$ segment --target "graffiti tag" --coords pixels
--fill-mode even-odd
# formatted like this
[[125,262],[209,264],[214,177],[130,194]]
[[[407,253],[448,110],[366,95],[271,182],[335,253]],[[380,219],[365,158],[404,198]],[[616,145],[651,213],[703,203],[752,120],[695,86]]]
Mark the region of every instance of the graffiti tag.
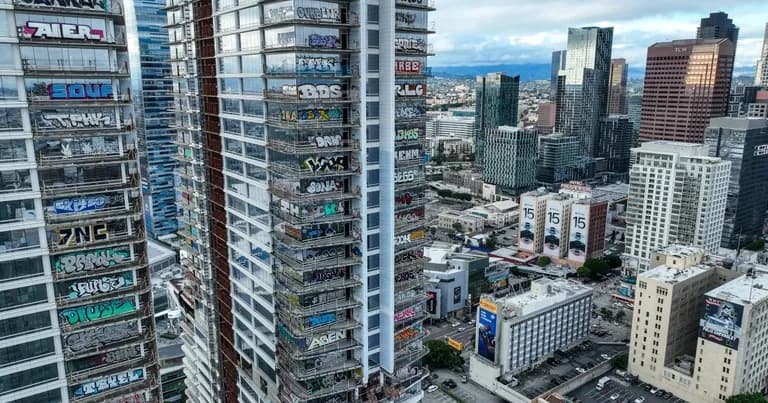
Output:
[[309,73],[316,73],[337,72],[337,65],[339,64],[339,60],[334,57],[297,56],[297,68],[298,72]]
[[101,303],[91,305],[87,305],[65,309],[59,312],[60,317],[70,325],[85,323],[101,319],[105,319],[114,316],[132,312],[136,310],[136,303],[133,297],[117,299]]
[[110,126],[112,122],[112,116],[102,113],[83,113],[61,114],[47,114],[43,113],[41,117],[42,122],[56,128],[74,128],[81,127],[85,128],[92,127],[103,127]]
[[323,156],[321,157],[310,157],[305,160],[305,166],[310,169],[314,173],[322,172],[341,171],[348,169],[348,158],[345,156],[337,156],[327,157]]
[[75,39],[96,40],[101,41],[104,37],[104,30],[94,29],[87,25],[63,23],[50,23],[34,21],[28,21],[25,25],[18,28],[20,37],[28,39],[35,38],[60,39]]
[[68,299],[74,299],[81,298],[101,294],[105,294],[123,288],[133,286],[133,275],[129,272],[123,273],[111,276],[105,276],[100,278],[90,279],[73,283],[69,287]]
[[83,331],[75,333],[70,333],[63,336],[65,347],[74,352],[78,352],[105,346],[131,338],[139,334],[138,321],[129,321],[107,326],[93,327]]
[[316,349],[335,342],[341,341],[345,339],[345,331],[336,331],[331,333],[317,337],[313,338],[312,339],[307,349],[309,351]]
[[301,121],[323,121],[340,120],[342,117],[342,113],[341,109],[337,108],[323,109],[325,108],[316,108],[312,109],[308,109],[295,111],[293,110],[286,110],[280,111],[280,116],[281,120],[290,122]]
[[337,22],[341,21],[340,13],[337,8],[317,7],[297,7],[296,12],[297,16],[302,19],[309,19],[318,21],[320,20]]
[[105,9],[105,3],[101,0],[20,0],[24,3],[30,5],[40,5],[77,8]]
[[325,193],[338,191],[343,190],[343,182],[334,180],[327,180],[325,181],[312,181],[308,184],[306,188],[306,192],[312,194]]
[[97,196],[83,197],[77,197],[69,199],[56,200],[54,203],[54,207],[56,214],[90,211],[97,210],[105,207],[109,197],[102,195]]
[[83,397],[97,394],[129,384],[137,382],[144,379],[144,370],[140,368],[120,373],[107,376],[85,383],[79,385],[73,388],[73,392],[76,397]]
[[109,236],[106,223],[105,223],[86,226],[60,229],[58,230],[59,240],[58,244],[61,246],[72,246],[95,242],[109,239]]
[[105,268],[111,267],[126,261],[130,260],[130,252],[127,247],[119,249],[102,249],[59,256],[54,259],[54,266],[58,272],[70,274],[77,272]]

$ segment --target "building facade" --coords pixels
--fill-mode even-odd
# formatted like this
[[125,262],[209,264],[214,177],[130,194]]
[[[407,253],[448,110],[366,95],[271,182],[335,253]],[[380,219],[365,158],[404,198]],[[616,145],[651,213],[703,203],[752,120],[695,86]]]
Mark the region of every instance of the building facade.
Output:
[[536,170],[536,178],[537,182],[548,185],[554,185],[572,180],[593,177],[595,164],[591,157],[581,157],[580,150],[581,143],[577,137],[573,136],[565,136],[559,133],[549,135],[539,136],[538,143],[538,153],[539,157]]
[[520,76],[511,77],[501,73],[489,73],[487,76],[477,76],[475,91],[476,95],[475,134],[475,147],[476,151],[475,164],[480,167],[484,166],[485,156],[485,140],[488,129],[494,129],[500,126],[516,126],[518,121],[518,109]]
[[628,115],[627,90],[628,66],[625,59],[621,58],[611,59],[608,93],[607,110],[607,115]]
[[[423,149],[426,124],[426,91],[430,1],[423,0],[382,3],[290,0],[278,2],[177,2],[169,6],[178,122],[182,219],[183,259],[191,273],[187,288],[195,303],[186,308],[189,340],[196,358],[187,360],[187,391],[192,401],[305,402],[385,401],[407,402],[421,400],[420,380],[427,375],[420,362],[426,351],[422,343],[426,295],[423,286],[420,249],[425,242]],[[410,309],[416,315],[400,315]]]
[[582,28],[569,28],[566,68],[559,73],[556,100],[556,131],[568,136],[577,137],[580,142],[580,156],[590,158],[594,156],[601,119],[606,113],[609,88],[609,78],[611,67],[611,53],[613,34],[613,28],[586,27]]
[[766,23],[765,31],[760,59],[757,61],[755,79],[755,86],[768,87],[768,23]]
[[737,394],[763,391],[766,387],[765,357],[759,350],[766,336],[758,330],[765,319],[765,305],[768,301],[768,275],[766,266],[753,267],[746,275],[705,262],[694,266],[680,267],[658,266],[639,276],[633,316],[654,318],[647,324],[640,320],[633,325],[629,359],[629,371],[644,381],[662,388],[687,401],[720,403]]
[[740,118],[716,118],[711,121],[705,135],[705,142],[709,147],[709,155],[731,162],[729,182],[721,245],[726,248],[735,249],[746,244],[753,239],[762,238],[766,210],[768,206],[768,120]]
[[719,249],[725,214],[731,163],[708,155],[708,147],[703,145],[658,141],[646,143],[633,150],[629,197],[627,202],[625,264],[629,270],[647,271],[651,251],[675,243],[698,246],[713,254]]
[[131,55],[132,89],[136,123],[139,142],[142,184],[147,231],[149,237],[156,238],[173,234],[177,231],[174,173],[177,163],[174,157],[176,152],[175,133],[170,127],[173,121],[172,105],[173,101],[169,58],[168,34],[165,28],[166,20],[163,0],[127,0],[127,26],[130,31],[128,47]]
[[566,67],[567,50],[561,50],[552,52],[551,66],[550,85],[550,99],[554,99],[557,91],[557,86],[558,78],[560,71],[565,69]]
[[648,48],[639,135],[641,141],[662,140],[696,143],[703,143],[705,129],[711,118],[726,116],[733,66],[734,43],[727,39],[697,39],[657,43]]
[[4,363],[0,373],[0,401],[71,402],[159,401],[160,386],[141,194],[136,131],[131,100],[124,4],[119,1],[77,2],[8,2],[0,5],[0,183],[0,272],[2,276],[2,344]]
[[546,134],[551,134],[555,128],[556,114],[556,104],[549,102],[543,102],[538,104],[538,113],[536,125],[536,129],[539,133]]
[[[496,299],[484,296],[478,309],[477,325],[478,329],[475,350],[476,355],[497,364],[500,369],[499,376],[508,373],[515,374],[530,368],[548,358],[557,350],[564,351],[584,341],[589,335],[593,289],[564,279],[554,280],[541,278],[531,282],[530,290],[519,295]],[[487,342],[495,337],[494,351],[489,351]],[[495,323],[490,323],[491,318],[495,318]],[[496,334],[490,334],[492,329]]]
[[739,28],[734,24],[732,19],[728,18],[728,14],[724,12],[715,12],[706,17],[701,19],[699,27],[697,27],[696,39],[728,39],[733,43],[734,54],[738,40]]
[[512,193],[519,193],[535,186],[537,158],[537,131],[506,126],[495,128],[489,128],[486,132],[486,143],[485,162],[483,166],[483,182],[494,184]]
[[633,126],[628,116],[624,115],[612,115],[605,118],[601,121],[600,134],[598,142],[598,148],[596,156],[604,161],[603,169],[625,177],[629,173],[631,150],[634,138]]

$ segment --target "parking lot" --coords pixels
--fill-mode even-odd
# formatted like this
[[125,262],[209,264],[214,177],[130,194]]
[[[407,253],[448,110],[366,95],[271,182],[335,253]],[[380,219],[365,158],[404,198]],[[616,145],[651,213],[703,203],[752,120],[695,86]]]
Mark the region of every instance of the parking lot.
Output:
[[584,403],[615,403],[622,403],[624,402],[631,403],[641,396],[645,398],[644,403],[684,403],[686,401],[673,396],[668,399],[653,395],[642,387],[640,383],[634,385],[620,380],[615,376],[611,376],[612,380],[607,384],[603,390],[597,391],[595,388],[599,379],[595,379],[569,394],[568,396]]
[[586,351],[575,349],[565,355],[556,355],[556,361],[548,360],[532,370],[524,372],[516,377],[521,384],[513,388],[528,397],[533,398],[575,377],[581,373],[578,369],[588,370],[606,360],[602,355],[610,357],[618,353],[625,352],[628,347],[621,345],[600,345],[594,344]]
[[[431,373],[439,375],[433,379],[429,379],[429,382],[440,386],[440,388],[450,390],[450,393],[463,401],[467,403],[503,403],[504,401],[489,391],[471,382],[465,383],[461,382],[462,373],[458,373],[446,370],[436,370]],[[456,401],[452,397],[440,390],[433,392],[425,392],[425,402],[439,402],[444,403]],[[450,389],[442,383],[449,379],[453,380],[456,386],[452,389]]]

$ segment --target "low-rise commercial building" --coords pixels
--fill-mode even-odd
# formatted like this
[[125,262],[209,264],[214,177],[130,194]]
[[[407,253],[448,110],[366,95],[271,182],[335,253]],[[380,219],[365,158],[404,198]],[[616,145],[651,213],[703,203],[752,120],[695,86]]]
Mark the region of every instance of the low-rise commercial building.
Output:
[[[543,278],[531,282],[531,290],[522,294],[501,298],[483,297],[478,308],[476,343],[470,366],[470,375],[474,381],[482,385],[500,376],[519,373],[541,362],[550,356],[557,350],[566,350],[581,343],[587,338],[590,325],[593,289],[565,279],[552,280]],[[491,379],[478,375],[493,373]]]
[[[454,210],[449,210],[438,214],[438,227],[445,229],[456,229],[461,232],[470,233],[480,232],[484,229],[485,223],[484,218]],[[461,227],[457,229],[457,223]]]

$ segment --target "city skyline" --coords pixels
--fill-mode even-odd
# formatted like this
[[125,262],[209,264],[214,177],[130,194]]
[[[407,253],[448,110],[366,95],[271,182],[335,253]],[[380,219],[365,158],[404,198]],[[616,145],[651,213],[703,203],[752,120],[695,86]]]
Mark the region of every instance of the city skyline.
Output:
[[[506,64],[549,64],[554,50],[565,49],[569,27],[597,26],[614,27],[614,57],[624,57],[632,68],[644,67],[647,48],[654,43],[677,39],[694,38],[701,19],[716,11],[725,11],[740,29],[735,67],[749,68],[753,71],[761,50],[768,4],[750,0],[724,6],[721,2],[705,1],[693,4],[687,1],[655,2],[642,2],[635,0],[623,3],[620,7],[603,0],[590,2],[590,7],[574,9],[567,4],[551,1],[517,3],[513,4],[498,0],[486,0],[470,10],[461,9],[459,0],[440,0],[434,17],[437,33],[433,40],[436,54],[431,65],[437,67]],[[536,16],[536,18],[515,18],[526,15]],[[509,23],[512,17],[516,23]]]

